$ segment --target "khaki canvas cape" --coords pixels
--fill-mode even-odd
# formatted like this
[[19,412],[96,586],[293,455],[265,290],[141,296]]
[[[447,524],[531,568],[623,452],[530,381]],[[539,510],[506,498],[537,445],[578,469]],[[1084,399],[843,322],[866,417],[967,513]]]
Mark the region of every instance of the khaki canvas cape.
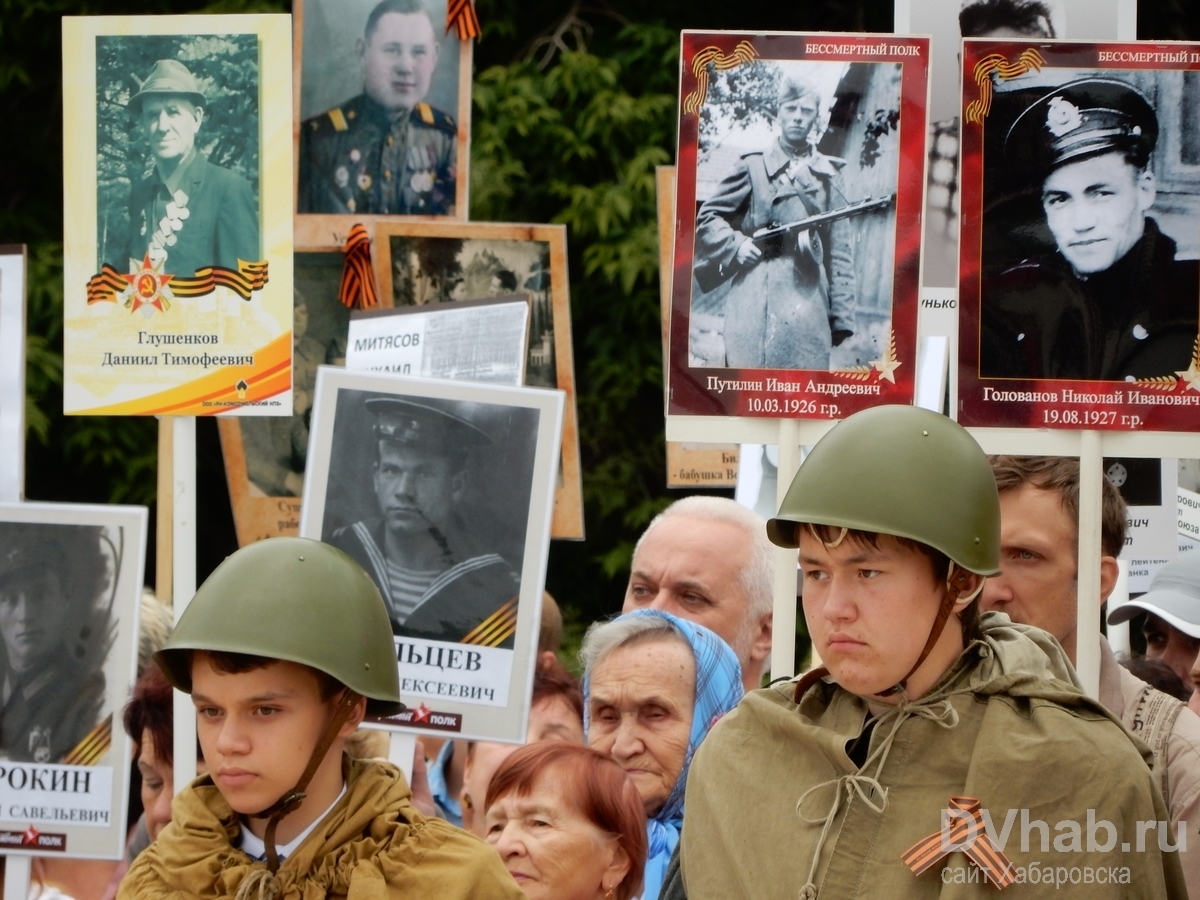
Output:
[[[299,847],[281,863],[277,874],[281,892],[260,897],[257,884],[246,900],[323,900],[328,897],[367,900],[523,900],[523,895],[495,851],[476,837],[441,820],[423,817],[411,804],[409,788],[399,770],[388,764],[359,760],[347,766],[347,792]],[[250,873],[267,867],[233,846],[241,834],[238,819],[208,776],[200,778],[173,800],[172,819],[154,844],[137,857],[120,886],[117,900],[236,898]]]
[[[863,733],[868,711],[864,701],[827,679],[816,681],[794,702],[795,681],[753,692],[717,725],[696,753],[688,779],[681,845],[682,874],[689,900],[810,898],[809,875],[820,899],[995,897],[998,887],[986,883],[963,852],[952,852],[918,877],[901,859],[909,847],[941,829],[942,812],[956,796],[975,797],[990,814],[996,835],[1020,882],[1003,889],[1011,897],[1187,898],[1177,854],[1160,851],[1160,838],[1175,846],[1175,833],[1143,829],[1143,847],[1137,847],[1138,821],[1165,822],[1169,818],[1149,766],[1150,752],[1097,703],[1084,696],[1060,646],[1041,630],[1014,625],[1002,614],[987,614],[981,620],[982,632],[924,698],[876,719],[861,773],[847,755],[847,745]],[[1089,844],[1089,823],[1110,822],[1115,835],[1098,824]]]

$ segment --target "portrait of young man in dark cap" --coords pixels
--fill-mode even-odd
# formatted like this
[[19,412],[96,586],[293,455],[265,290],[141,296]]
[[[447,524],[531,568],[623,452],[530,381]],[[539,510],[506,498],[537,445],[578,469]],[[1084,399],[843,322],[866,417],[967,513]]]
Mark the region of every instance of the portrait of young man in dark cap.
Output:
[[302,122],[300,136],[298,213],[422,215],[451,215],[455,212],[458,125],[451,115],[426,102],[439,61],[438,27],[423,0],[382,0],[371,10],[354,50],[361,73],[362,93]]
[[[374,395],[364,401],[365,411],[373,420],[374,463],[372,477],[379,515],[338,529],[323,539],[354,557],[371,576],[383,594],[395,634],[458,643],[518,596],[519,577],[505,560],[468,525],[463,502],[473,470],[471,459],[492,449],[492,439],[486,431],[467,417],[465,407],[440,401]],[[511,636],[500,647],[512,648]]]
[[238,261],[255,262],[261,259],[257,197],[245,177],[209,161],[197,147],[197,137],[204,127],[207,102],[197,78],[183,63],[171,58],[158,61],[127,105],[136,131],[153,155],[154,165],[148,177],[133,186],[129,201],[129,234],[124,258],[109,260],[125,272],[131,259],[140,264],[145,257],[163,273],[190,278],[199,269],[212,266],[238,271]]
[[3,675],[0,684],[0,752],[5,758],[27,762],[58,763],[78,745],[99,722],[105,694],[105,679],[95,645],[110,641],[106,621],[96,622],[97,601],[108,584],[108,572],[98,527],[0,522],[0,642],[3,655]]
[[1032,378],[1113,381],[1171,375],[1188,368],[1197,334],[1200,303],[1200,263],[1177,258],[1177,246],[1150,214],[1158,196],[1153,160],[1160,133],[1159,114],[1141,90],[1118,77],[1079,78],[1042,93],[1015,116],[1003,139],[1003,161],[1025,191],[1040,200],[1041,221],[1012,229],[1017,238],[1043,226],[1053,244],[1045,251],[984,269],[981,303],[980,377],[990,378]]

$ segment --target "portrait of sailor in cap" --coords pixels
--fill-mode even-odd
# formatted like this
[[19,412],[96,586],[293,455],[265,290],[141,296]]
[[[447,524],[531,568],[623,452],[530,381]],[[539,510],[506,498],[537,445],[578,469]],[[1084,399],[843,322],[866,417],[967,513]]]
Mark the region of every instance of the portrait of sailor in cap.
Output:
[[1039,194],[1045,226],[1053,240],[1054,251],[1012,262],[999,271],[984,272],[981,302],[980,377],[1079,379],[1109,381],[1171,375],[1188,368],[1197,334],[1200,303],[1200,263],[1176,258],[1177,246],[1149,214],[1157,198],[1152,158],[1159,139],[1159,118],[1150,102],[1136,87],[1112,77],[1090,77],[1066,83],[1035,100],[1015,118],[1004,140],[1004,164]]
[[4,522],[0,524],[0,643],[3,654],[3,679],[0,685],[0,754],[11,760],[59,763],[98,725],[105,695],[105,678],[95,651],[97,643],[103,647],[110,639],[106,625],[95,622],[96,602],[108,584],[108,572],[98,527]]
[[[520,578],[494,549],[482,546],[465,519],[461,504],[472,473],[471,458],[493,444],[489,434],[469,419],[462,404],[453,404],[454,412],[442,407],[448,402],[375,395],[364,401],[365,410],[373,419],[374,465],[372,479],[380,517],[342,527],[323,539],[352,556],[370,574],[384,596],[395,634],[451,642],[460,642],[518,596]],[[512,647],[511,635],[499,647]]]
[[199,268],[215,266],[237,271],[238,261],[255,262],[261,259],[258,200],[248,181],[237,173],[210,162],[197,148],[197,137],[205,124],[206,99],[194,74],[182,63],[171,58],[157,61],[145,80],[136,79],[140,88],[127,104],[135,129],[153,157],[153,169],[148,177],[133,186],[129,201],[129,234],[123,258],[106,260],[125,272],[131,259],[140,265],[146,255],[162,273],[191,278]]

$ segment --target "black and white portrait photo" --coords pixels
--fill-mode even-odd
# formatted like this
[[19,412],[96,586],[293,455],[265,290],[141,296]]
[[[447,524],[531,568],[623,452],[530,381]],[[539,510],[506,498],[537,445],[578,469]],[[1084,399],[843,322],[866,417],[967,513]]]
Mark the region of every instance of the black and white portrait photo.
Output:
[[923,264],[923,284],[932,287],[957,288],[959,192],[958,175],[959,150],[960,38],[1002,38],[1111,40],[1118,38],[1118,24],[1122,7],[1131,5],[1134,0],[897,0],[895,7],[895,28],[897,33],[932,34],[931,86],[929,106],[930,135]]
[[980,266],[979,377],[1116,381],[1169,377],[1189,368],[1197,338],[1200,303],[1200,160],[1197,149],[1200,84],[1192,71],[1046,68],[996,84],[995,97],[984,127],[983,226]]
[[224,35],[101,35],[96,37],[97,209],[97,259],[122,273],[138,270],[146,257],[156,272],[192,279],[198,269],[215,266],[238,272],[239,260],[252,263],[262,259],[259,207],[260,116],[259,111],[260,60],[257,34]]
[[126,840],[124,805],[130,769],[129,744],[121,734],[120,715],[136,676],[139,608],[142,591],[148,515],[144,507],[35,503],[0,503],[0,760],[15,773],[25,764],[52,765],[76,780],[77,794],[55,793],[41,810],[21,791],[26,785],[6,779],[0,786],[0,828],[59,832],[56,848],[70,856],[117,858]]
[[699,120],[696,173],[696,219],[688,365],[710,367],[827,370],[863,364],[880,356],[888,341],[891,315],[902,65],[895,63],[860,63],[760,59],[724,72],[713,72]]
[[[454,216],[459,212],[459,179],[465,176],[466,159],[460,159],[459,133],[464,99],[469,108],[469,92],[460,90],[460,69],[463,64],[462,43],[454,33],[446,34],[446,0],[306,0],[298,6],[297,28],[303,28],[299,92],[298,213]],[[465,55],[469,75],[469,48]]]
[[530,504],[538,414],[535,410],[456,400],[345,390],[338,397],[331,453],[338,462],[329,473],[321,539],[350,554],[371,574],[387,603],[394,631],[399,635],[453,642],[473,642],[480,627],[500,614],[513,622],[489,646],[512,647],[525,538],[525,521]]

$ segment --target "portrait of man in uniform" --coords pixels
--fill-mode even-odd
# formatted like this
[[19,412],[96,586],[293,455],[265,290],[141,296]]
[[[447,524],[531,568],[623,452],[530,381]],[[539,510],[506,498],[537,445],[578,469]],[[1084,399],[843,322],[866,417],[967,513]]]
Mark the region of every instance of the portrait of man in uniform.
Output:
[[[354,40],[353,53],[359,93],[313,115],[305,114],[300,131],[298,213],[310,213],[454,216],[457,184],[457,124],[453,110],[447,111],[429,101],[442,54],[436,17],[422,0],[381,0],[369,11],[361,32]],[[302,79],[311,78],[307,54],[315,54],[317,37],[308,40],[319,12],[328,4],[309,0],[305,10],[306,58]],[[338,12],[345,17],[350,8]]]
[[[123,273],[139,269],[146,258],[160,273],[191,279],[200,268],[215,267],[238,271],[240,261],[251,263],[262,260],[258,190],[258,52],[255,35],[221,35],[209,39],[216,49],[205,53],[198,37],[105,36],[97,39],[99,100],[98,257]],[[151,56],[165,50],[173,52],[171,57]]]
[[896,185],[895,118],[898,106],[899,66],[783,61],[755,62],[737,85],[713,87],[700,127],[690,349],[690,365],[756,369],[803,369],[824,371],[877,358],[890,321],[893,240],[888,226]]
[[108,568],[98,527],[4,522],[0,524],[0,638],[4,663],[0,695],[0,754],[9,759],[28,762],[59,763],[99,724],[105,695],[105,677],[101,668],[110,638],[107,616],[97,616],[97,602],[110,583]]
[[[1162,142],[1160,115],[1142,89],[1113,73],[1070,80],[1056,87],[1040,89],[1032,102],[1023,102],[1003,134],[1003,158],[1010,181],[987,175],[1000,197],[1040,207],[1030,223],[1017,212],[1006,213],[989,235],[985,216],[985,252],[981,296],[980,377],[1118,381],[1174,375],[1189,366],[1200,322],[1200,262],[1181,258],[1176,240],[1165,232],[1154,214],[1159,191],[1154,159]],[[1037,250],[1026,237],[1032,230],[1043,238],[1041,251],[1016,256],[1014,249]],[[1004,229],[1014,232],[1017,239],[1006,242]]]
[[356,411],[369,417],[373,458],[370,477],[376,507],[370,515],[343,527],[329,528],[329,499],[322,539],[351,555],[370,574],[384,596],[395,634],[454,642],[476,642],[480,628],[498,624],[508,633],[504,640],[490,645],[510,648],[520,582],[519,574],[478,524],[483,510],[468,499],[483,486],[470,484],[488,472],[480,458],[500,452],[486,428],[472,420],[473,404],[437,399],[368,395]]

